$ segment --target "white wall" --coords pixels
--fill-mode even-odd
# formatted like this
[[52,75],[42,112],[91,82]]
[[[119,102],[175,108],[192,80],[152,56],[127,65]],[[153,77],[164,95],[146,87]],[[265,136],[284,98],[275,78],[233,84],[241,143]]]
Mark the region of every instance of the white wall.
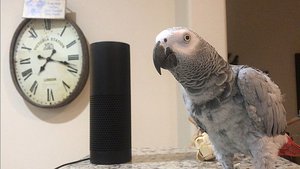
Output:
[[[196,27],[202,27],[201,22],[205,23],[206,29],[221,27],[205,35],[213,45],[217,45],[221,53],[226,53],[226,33],[221,33],[218,37],[213,36],[216,32],[225,31],[225,10],[224,6],[225,0],[220,1],[221,4],[207,0],[197,1],[193,0],[185,1],[186,10],[179,10],[181,6],[179,0],[128,0],[124,1],[120,0],[91,0],[87,1],[77,0],[67,1],[68,8],[76,14],[76,22],[84,33],[89,43],[97,41],[112,40],[128,42],[131,46],[131,70],[132,102],[132,135],[133,147],[169,147],[184,146],[189,143],[191,133],[182,106],[177,104],[181,97],[176,82],[169,73],[163,71],[163,76],[159,76],[154,69],[152,61],[152,52],[155,36],[163,29],[180,24],[180,11],[186,17],[191,18],[187,23],[199,32],[205,30]],[[17,0],[1,0],[1,169],[44,169],[53,168],[63,163],[81,158],[89,153],[89,80],[83,91],[76,100],[67,106],[59,109],[49,110],[34,107],[24,101],[14,87],[9,70],[9,55],[10,41],[15,30],[21,20],[23,1]],[[219,23],[212,23],[211,19],[213,14],[205,14],[203,8],[220,9],[222,13],[216,13],[224,19]],[[198,16],[203,19],[198,21]],[[188,10],[193,12],[187,14]]]

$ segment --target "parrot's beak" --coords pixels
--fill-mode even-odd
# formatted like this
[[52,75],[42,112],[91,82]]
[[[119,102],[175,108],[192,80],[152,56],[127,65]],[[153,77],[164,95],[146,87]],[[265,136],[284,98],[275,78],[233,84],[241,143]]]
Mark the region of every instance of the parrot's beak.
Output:
[[161,75],[161,70],[162,64],[164,61],[166,57],[164,50],[165,52],[165,50],[163,46],[161,44],[160,46],[160,41],[158,41],[155,46],[154,50],[153,51],[153,59],[154,65],[158,73]]
[[155,46],[154,50],[153,51],[153,59],[154,65],[158,73],[161,75],[161,68],[168,69],[172,68],[176,66],[177,66],[177,59],[173,51],[168,47],[165,49],[160,43],[160,41],[158,41]]

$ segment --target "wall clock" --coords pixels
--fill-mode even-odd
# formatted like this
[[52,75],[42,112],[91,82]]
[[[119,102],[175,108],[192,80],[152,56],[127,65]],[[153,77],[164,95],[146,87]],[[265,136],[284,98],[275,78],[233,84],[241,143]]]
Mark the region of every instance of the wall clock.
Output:
[[15,32],[11,43],[10,52],[10,68],[12,78],[17,90],[24,99],[35,106],[46,108],[55,108],[63,106],[69,103],[77,97],[82,90],[87,80],[89,70],[88,47],[84,35],[78,26],[68,18],[64,19],[58,19],[52,20],[46,19],[26,19],[21,22]]

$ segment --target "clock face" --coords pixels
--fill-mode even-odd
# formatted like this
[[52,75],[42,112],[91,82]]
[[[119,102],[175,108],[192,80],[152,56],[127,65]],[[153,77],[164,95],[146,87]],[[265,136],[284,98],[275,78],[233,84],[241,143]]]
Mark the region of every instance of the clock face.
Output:
[[33,19],[31,20],[25,20],[18,28],[12,42],[11,49],[11,72],[16,86],[21,95],[28,101],[33,104],[40,107],[58,107],[66,104],[72,101],[81,91],[86,81],[88,74],[87,48],[86,42],[81,32],[78,27],[68,20],[55,20]]

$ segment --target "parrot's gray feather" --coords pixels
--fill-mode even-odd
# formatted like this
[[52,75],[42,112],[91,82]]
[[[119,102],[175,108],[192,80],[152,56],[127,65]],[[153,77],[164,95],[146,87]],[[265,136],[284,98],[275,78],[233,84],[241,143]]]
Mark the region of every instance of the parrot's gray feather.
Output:
[[241,69],[238,77],[237,83],[241,93],[244,97],[246,109],[248,110],[249,115],[252,119],[259,127],[263,127],[268,136],[278,135],[284,133],[286,126],[286,112],[282,103],[283,101],[281,93],[279,88],[276,84],[271,81],[269,77],[262,72],[249,67],[244,67],[246,68]]
[[206,128],[205,125],[203,125],[196,117],[198,113],[199,116],[199,112],[200,112],[191,101],[188,97],[187,94],[183,88],[182,92],[183,94],[183,98],[187,111],[188,111],[190,116],[194,121],[197,125],[197,126],[201,131],[206,132]]
[[217,52],[211,45],[189,29],[183,28],[171,28],[163,31],[156,37],[156,44],[154,49],[153,60],[155,67],[159,73],[161,68],[169,70],[182,87],[184,102],[189,114],[198,127],[207,132],[214,147],[215,153],[217,158],[225,169],[233,169],[233,162],[232,158],[234,153],[244,153],[252,156],[255,163],[256,169],[270,169],[274,168],[274,163],[273,159],[276,157],[278,150],[286,140],[286,136],[282,135],[286,127],[286,114],[283,104],[283,99],[280,91],[277,85],[271,81],[269,77],[262,72],[246,66],[229,65]]

